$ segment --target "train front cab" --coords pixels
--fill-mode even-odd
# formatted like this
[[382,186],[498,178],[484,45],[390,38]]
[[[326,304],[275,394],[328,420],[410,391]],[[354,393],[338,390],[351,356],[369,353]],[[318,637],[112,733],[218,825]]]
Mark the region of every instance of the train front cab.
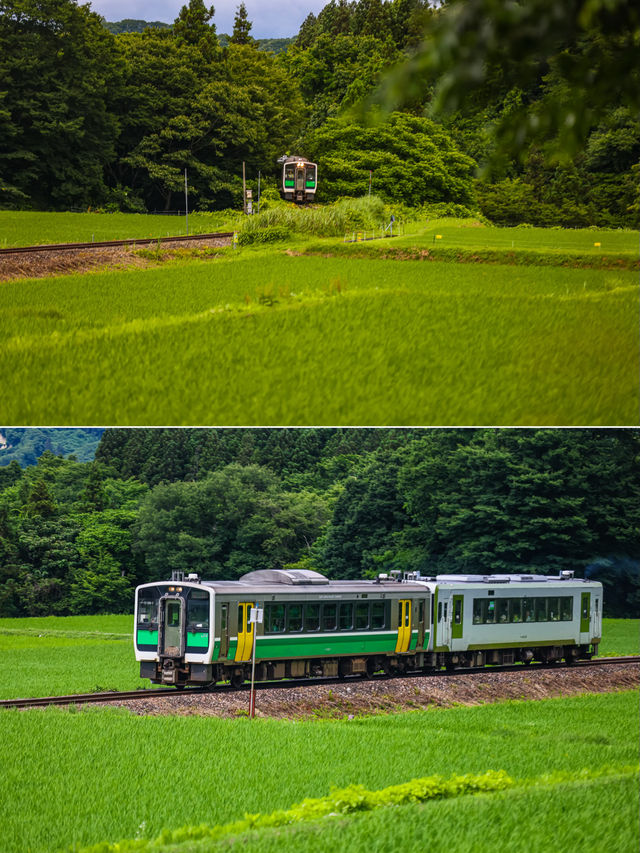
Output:
[[209,680],[211,668],[207,663],[210,659],[213,631],[214,598],[212,590],[202,586],[179,581],[165,584],[155,584],[139,587],[136,592],[134,636],[135,640],[136,659],[140,662],[140,676],[153,682],[181,687],[190,682],[203,682]]
[[281,195],[286,200],[301,204],[308,203],[314,201],[317,184],[317,165],[302,158],[293,158],[283,164],[282,184]]

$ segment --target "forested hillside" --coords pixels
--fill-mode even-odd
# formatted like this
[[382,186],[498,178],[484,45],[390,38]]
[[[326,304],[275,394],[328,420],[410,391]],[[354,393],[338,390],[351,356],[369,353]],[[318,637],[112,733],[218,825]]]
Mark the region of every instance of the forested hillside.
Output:
[[356,578],[396,569],[436,573],[537,572],[550,574],[568,568],[604,581],[606,614],[629,616],[640,606],[640,557],[637,532],[640,525],[640,433],[629,430],[151,430],[106,430],[94,463],[82,463],[45,452],[36,465],[23,470],[16,462],[0,469],[0,616],[130,611],[135,584],[168,576],[172,569],[197,572],[207,579],[233,579],[252,569],[292,566],[314,568],[334,578]]
[[[232,35],[219,40],[212,11],[202,0],[190,0],[171,27],[139,30],[143,22],[123,21],[107,30],[101,17],[71,0],[3,0],[0,11],[0,208],[60,209],[87,207],[126,211],[169,210],[181,206],[185,167],[188,171],[193,206],[204,211],[240,205],[242,161],[252,181],[261,170],[264,185],[275,188],[277,157],[287,151],[305,154],[319,163],[318,201],[365,194],[371,177],[374,192],[387,201],[414,206],[437,202],[474,210],[501,224],[633,226],[639,223],[638,186],[640,127],[637,112],[638,13],[630,0],[571,0],[550,17],[542,0],[522,0],[507,7],[492,0],[452,0],[435,6],[427,0],[331,0],[317,16],[308,15],[293,43],[276,55],[254,40],[244,4],[239,5]],[[491,36],[487,44],[476,39],[482,20]]]
[[14,462],[23,467],[37,464],[37,460],[46,450],[57,456],[67,456],[72,455],[80,462],[93,461],[104,428],[8,428],[0,426],[0,466],[6,466]]

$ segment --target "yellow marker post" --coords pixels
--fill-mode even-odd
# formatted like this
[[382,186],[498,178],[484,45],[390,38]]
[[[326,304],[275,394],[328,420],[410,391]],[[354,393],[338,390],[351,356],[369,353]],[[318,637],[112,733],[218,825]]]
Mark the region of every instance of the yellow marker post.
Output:
[[595,242],[594,245],[594,247],[599,247],[597,248],[601,247],[601,243],[599,242]]

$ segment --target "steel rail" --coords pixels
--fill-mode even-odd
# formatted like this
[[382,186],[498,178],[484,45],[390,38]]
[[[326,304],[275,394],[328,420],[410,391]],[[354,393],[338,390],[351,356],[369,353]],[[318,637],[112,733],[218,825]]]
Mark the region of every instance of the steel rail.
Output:
[[[156,698],[169,696],[178,697],[214,692],[219,693],[229,693],[249,690],[249,682],[237,687],[227,684],[223,685],[185,688],[180,690],[173,687],[165,688],[141,688],[134,691],[115,691],[85,694],[0,700],[0,708],[25,708],[55,706]],[[411,671],[389,675],[376,675],[367,680],[391,680],[399,678],[439,676],[474,675],[510,672],[529,672],[543,670],[575,669],[581,667],[601,665],[640,663],[640,656],[623,656],[579,661],[569,664],[559,662],[554,664],[535,663],[529,665],[517,664],[501,666],[489,666],[469,668],[456,668],[451,670]],[[346,682],[363,683],[363,676],[355,675],[345,678],[308,678],[286,679],[268,682],[257,682],[255,686],[257,690],[284,689],[295,687],[342,684]]]
[[234,231],[192,235],[188,235],[168,237],[144,238],[132,238],[124,240],[100,241],[85,243],[70,243],[35,245],[29,246],[1,248],[0,255],[33,253],[49,251],[58,251],[115,247],[122,246],[129,246],[134,247],[138,246],[176,243],[221,238],[233,238]]

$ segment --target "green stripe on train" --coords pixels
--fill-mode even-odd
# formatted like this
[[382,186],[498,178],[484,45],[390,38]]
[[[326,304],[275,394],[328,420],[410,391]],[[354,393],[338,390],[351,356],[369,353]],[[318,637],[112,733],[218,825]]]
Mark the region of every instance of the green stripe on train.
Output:
[[207,632],[188,632],[186,642],[187,646],[207,649],[209,644],[209,636]]
[[394,653],[397,640],[397,631],[378,634],[347,634],[343,636],[311,635],[268,636],[256,637],[256,656],[261,659],[307,657],[346,654]]
[[137,634],[137,643],[147,645],[153,645],[157,646],[158,642],[158,631],[151,631],[142,629],[138,629]]

